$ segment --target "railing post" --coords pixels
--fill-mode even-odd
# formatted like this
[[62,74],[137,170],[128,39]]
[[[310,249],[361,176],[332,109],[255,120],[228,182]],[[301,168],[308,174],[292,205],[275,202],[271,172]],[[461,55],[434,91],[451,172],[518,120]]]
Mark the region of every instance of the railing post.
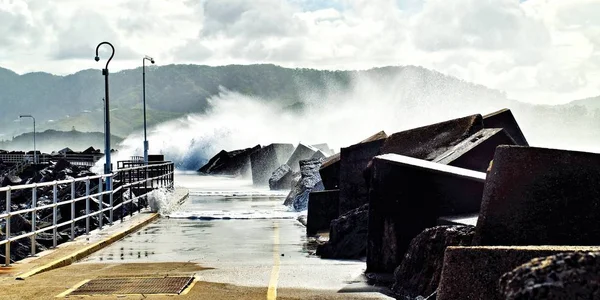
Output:
[[57,226],[56,228],[57,222],[57,183],[58,182],[54,181],[53,188],[53,248],[57,248]]
[[[112,190],[110,190],[109,199],[110,210],[109,213],[109,221],[111,226],[113,225],[113,221],[114,205],[113,199],[114,189]],[[114,175],[110,174],[109,176],[111,177]],[[107,178],[108,181],[108,176]]]
[[71,234],[70,239],[73,240],[75,239],[75,223],[74,219],[76,218],[75,213],[75,203],[73,200],[76,198],[75,181],[71,181],[71,201],[72,199],[71,206]]
[[8,186],[8,190],[6,192],[6,213],[9,215],[6,217],[6,221],[5,232],[6,230],[5,239],[8,241],[5,245],[5,266],[9,266],[10,264],[10,232],[11,228],[10,227],[10,223],[11,215],[10,217],[11,205],[11,188],[12,187]]
[[133,183],[132,176],[132,170],[130,170],[128,171],[129,175],[129,183],[128,181],[129,189],[129,212],[131,217],[133,213],[133,199],[132,201],[133,195],[133,188],[132,181]]
[[89,235],[90,227],[90,222],[89,218],[90,208],[89,198],[90,192],[90,182],[89,177],[86,177],[86,208],[85,213],[86,219],[85,217],[86,223],[86,235]]
[[99,229],[102,230],[103,224],[103,218],[104,214],[103,209],[103,199],[104,195],[102,194],[103,190],[102,186],[103,182],[103,178],[101,176],[99,179],[98,187],[98,191],[99,197],[98,195],[99,203],[99,215],[98,213],[99,219]]
[[[32,189],[32,197],[31,208],[33,208],[31,219],[31,224],[32,232],[36,232],[36,220],[37,212],[36,208],[37,204],[37,183],[35,183],[33,188]],[[31,256],[35,256],[36,252],[35,242],[36,234],[34,233],[31,237]]]

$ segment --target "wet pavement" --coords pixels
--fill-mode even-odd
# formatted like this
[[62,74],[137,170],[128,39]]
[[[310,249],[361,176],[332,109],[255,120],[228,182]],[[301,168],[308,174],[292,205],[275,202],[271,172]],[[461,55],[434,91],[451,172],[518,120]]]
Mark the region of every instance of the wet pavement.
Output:
[[[135,263],[192,262],[213,269],[197,272],[197,278],[202,281],[223,283],[252,287],[269,287],[335,291],[346,289],[361,280],[366,263],[360,261],[323,260],[314,255],[314,245],[307,239],[304,226],[297,221],[298,213],[292,212],[283,206],[284,194],[253,188],[249,181],[199,176],[195,174],[179,174],[176,178],[176,184],[190,189],[190,198],[179,208],[170,214],[171,218],[163,218],[128,237],[92,255],[80,263]],[[364,298],[387,298],[380,293],[364,293]]]

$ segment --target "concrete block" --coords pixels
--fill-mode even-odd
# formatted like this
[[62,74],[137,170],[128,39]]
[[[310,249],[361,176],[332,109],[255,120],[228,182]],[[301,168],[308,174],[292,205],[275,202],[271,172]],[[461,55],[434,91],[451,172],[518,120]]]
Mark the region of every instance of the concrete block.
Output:
[[330,222],[339,216],[339,190],[324,190],[326,191],[311,192],[309,196],[307,219],[307,234],[312,235],[322,230],[328,230],[330,227]]
[[305,145],[300,143],[295,149],[289,158],[286,163],[291,169],[294,172],[298,172],[300,169],[299,164],[300,160],[311,159],[314,154],[319,150],[309,145]]
[[516,145],[512,138],[507,134],[505,130],[498,128],[491,129],[483,129],[459,143],[438,157],[433,160],[434,162],[482,172],[486,172],[493,157],[497,146],[504,145]]
[[255,186],[267,186],[269,179],[277,168],[286,163],[290,156],[294,150],[294,146],[291,144],[280,144],[274,143],[253,152],[250,157],[251,163],[251,169],[253,184]]
[[412,239],[427,228],[436,226],[438,218],[442,216],[475,213],[479,211],[486,173],[449,166],[395,154],[387,154],[374,157],[369,197],[369,230],[367,254],[367,272],[390,273],[399,265]]
[[443,216],[439,218],[438,217],[437,225],[465,225],[476,226],[477,221],[479,213],[470,213],[472,214],[453,215],[447,216]]
[[486,182],[474,244],[479,245],[600,245],[600,227],[598,223],[600,214],[600,154],[540,148],[513,146],[501,146],[497,148],[492,167]]
[[294,173],[292,172],[290,167],[286,163],[275,170],[269,180],[269,186],[270,190],[290,190],[292,186],[292,181],[294,177]]
[[[319,172],[323,181],[324,186],[326,190],[339,189],[340,163],[340,152],[325,159],[323,163]],[[381,131],[363,140],[358,144],[365,143],[379,140],[387,138],[387,134],[383,131]]]
[[472,115],[466,117],[450,120],[443,122],[396,133],[388,137],[381,150],[381,154],[392,153],[431,161],[453,147],[484,128],[481,115]]
[[381,147],[385,141],[385,138],[373,141],[360,143],[346,148],[342,148],[340,152],[341,158],[340,163],[339,186],[340,192],[339,209],[340,215],[368,203],[368,187],[363,173],[369,163],[375,156],[379,154]]
[[509,109],[503,109],[484,116],[483,117],[483,123],[485,128],[503,128],[508,134],[516,143],[518,145],[523,146],[527,146],[529,145],[516,120],[512,113]]
[[499,281],[502,275],[535,258],[570,252],[583,251],[600,251],[600,247],[562,246],[492,246],[470,247],[455,246],[446,248],[440,284],[438,288],[437,300],[455,300],[459,299],[472,300],[504,300],[499,291]]
[[320,143],[322,144],[318,144],[310,145],[313,147],[321,151],[327,156],[334,154],[334,152],[329,146],[327,143]]
[[251,164],[250,157],[252,153],[262,148],[258,145],[254,147],[231,151],[227,151],[223,150],[210,159],[209,162],[198,170],[199,172],[212,175],[235,175],[250,176],[250,168]]

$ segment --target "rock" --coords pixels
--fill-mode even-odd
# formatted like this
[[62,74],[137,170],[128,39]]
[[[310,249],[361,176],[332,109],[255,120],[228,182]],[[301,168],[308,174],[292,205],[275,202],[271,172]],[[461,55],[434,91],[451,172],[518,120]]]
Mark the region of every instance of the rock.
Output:
[[345,214],[330,222],[330,238],[328,242],[318,246],[316,254],[324,258],[347,259],[356,259],[364,257],[366,254],[368,227],[368,218],[369,204],[366,204]]
[[294,174],[291,168],[286,164],[284,164],[274,171],[269,181],[269,186],[270,190],[290,190],[292,186],[292,181],[294,177]]
[[[27,257],[31,254],[31,238],[24,238],[16,241],[11,242],[11,248],[10,255],[11,263],[21,260]],[[36,242],[35,245],[36,249],[36,253],[43,251],[48,249],[40,244]],[[0,249],[0,253],[1,261],[4,262],[6,255],[5,248],[3,245]],[[0,240],[6,239],[4,235],[0,235]]]
[[309,196],[307,219],[307,234],[311,235],[316,233],[321,230],[326,230],[330,228],[331,221],[339,217],[339,190],[323,190],[325,191],[311,192]]
[[223,150],[209,160],[209,162],[198,170],[200,172],[206,174],[215,175],[250,176],[250,158],[251,154],[260,149],[260,145],[255,146],[255,147],[231,151],[230,152]]
[[300,169],[299,164],[300,160],[311,159],[314,154],[319,150],[311,146],[300,143],[295,149],[289,158],[286,163],[291,169],[293,171],[299,171]]
[[543,258],[537,258],[502,276],[500,283],[502,293],[506,300],[553,299],[600,299],[600,252],[577,252],[575,253],[565,253]]
[[320,159],[325,160],[323,159],[327,158],[327,154],[320,150],[319,150],[313,154],[310,158],[311,159]]
[[516,143],[517,145],[524,146],[529,146],[529,145],[515,118],[512,113],[509,109],[503,109],[493,113],[483,116],[483,123],[485,128],[503,128],[508,134]]
[[31,228],[32,229],[30,220],[24,218],[21,214],[16,214],[18,215],[12,215],[10,219],[11,232],[14,236],[14,233],[19,233],[25,231],[31,231]]
[[600,216],[600,154],[530,147],[512,146],[499,146],[496,151],[492,168],[487,177],[474,244],[481,245],[600,245],[600,228],[597,223]]
[[395,283],[392,289],[399,297],[412,298],[420,296],[427,297],[436,291],[441,277],[444,259],[444,252],[448,246],[467,246],[471,244],[474,233],[474,226],[436,226],[438,227],[428,228],[413,239],[400,265],[394,272],[395,279]]
[[2,187],[8,186],[19,185],[23,184],[23,180],[18,176],[12,175],[5,175],[2,181]]
[[271,144],[251,153],[250,157],[251,163],[251,170],[253,185],[256,186],[267,186],[272,173],[281,165],[285,164],[294,150],[294,146],[291,144]]
[[369,199],[370,204],[367,267],[367,272],[392,273],[401,262],[413,238],[427,228],[436,226],[438,218],[449,215],[471,214],[479,211],[486,175],[485,173],[444,165],[410,157],[394,154],[388,154],[375,157],[372,168]]
[[320,191],[324,190],[322,182],[318,171],[321,164],[321,160],[300,160],[300,172],[301,176],[299,181],[295,184],[285,200],[284,205],[292,206],[294,210],[299,211],[307,209],[308,203],[309,193],[313,191]]
[[59,159],[54,165],[53,170],[54,174],[56,174],[66,169],[71,167],[71,163],[66,160],[62,159]]

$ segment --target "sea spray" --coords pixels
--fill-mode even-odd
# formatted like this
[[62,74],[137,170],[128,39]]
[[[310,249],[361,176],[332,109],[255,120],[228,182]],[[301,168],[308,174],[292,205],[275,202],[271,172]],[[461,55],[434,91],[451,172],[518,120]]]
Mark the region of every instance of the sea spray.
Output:
[[148,203],[151,210],[153,212],[159,213],[162,217],[168,215],[172,212],[177,209],[180,204],[178,197],[173,197],[173,191],[166,188],[158,188],[149,193],[148,198]]

